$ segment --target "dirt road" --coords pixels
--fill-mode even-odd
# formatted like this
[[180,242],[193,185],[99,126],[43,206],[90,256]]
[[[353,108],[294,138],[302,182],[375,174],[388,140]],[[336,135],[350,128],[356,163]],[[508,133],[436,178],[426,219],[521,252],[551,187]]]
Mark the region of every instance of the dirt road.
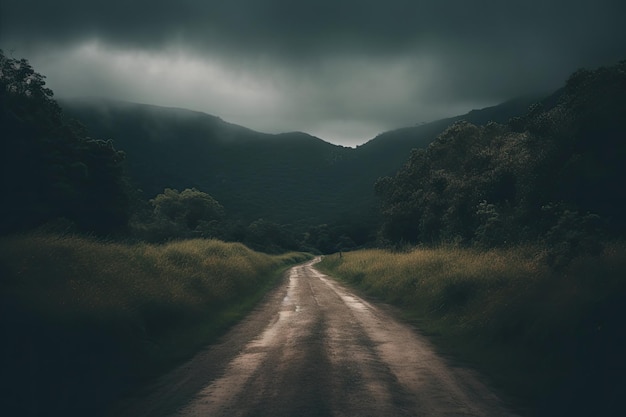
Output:
[[467,370],[451,367],[435,353],[427,341],[409,326],[397,321],[384,309],[368,303],[314,268],[315,260],[291,269],[283,284],[269,295],[264,303],[217,344],[200,353],[191,361],[163,378],[149,395],[131,402],[113,413],[117,416],[167,416],[171,417],[256,416],[492,416],[503,417],[514,415],[503,408],[496,397]]

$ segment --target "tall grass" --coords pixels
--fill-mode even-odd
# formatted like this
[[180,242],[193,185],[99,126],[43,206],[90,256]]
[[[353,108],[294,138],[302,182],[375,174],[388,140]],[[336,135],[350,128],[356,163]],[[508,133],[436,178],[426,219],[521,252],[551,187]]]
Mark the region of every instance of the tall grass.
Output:
[[625,410],[615,400],[624,388],[626,361],[623,354],[626,350],[626,245],[610,244],[601,256],[575,259],[567,268],[556,271],[547,266],[545,250],[537,247],[522,247],[486,251],[453,247],[414,250],[404,253],[396,253],[380,250],[363,250],[325,257],[320,268],[359,288],[365,293],[400,307],[403,313],[433,339],[442,351],[481,369],[519,405],[527,408],[522,412],[538,415],[612,415],[614,410]]
[[307,254],[296,253],[274,256],[255,252],[240,244],[198,239],[159,245],[114,243],[73,236],[32,235],[0,239],[0,330],[3,336],[0,351],[5,381],[11,381],[9,390],[2,399],[15,406],[26,405],[28,409],[20,409],[19,415],[69,415],[94,414],[96,409],[104,409],[112,400],[189,356],[204,344],[213,340],[227,327],[247,313],[288,266],[309,259]]

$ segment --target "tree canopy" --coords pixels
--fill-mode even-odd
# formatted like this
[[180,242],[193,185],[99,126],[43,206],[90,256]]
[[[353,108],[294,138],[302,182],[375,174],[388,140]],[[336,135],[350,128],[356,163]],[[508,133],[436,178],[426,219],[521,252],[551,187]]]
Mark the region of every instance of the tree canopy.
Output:
[[[626,113],[626,61],[612,67],[578,71],[571,76],[564,88],[543,102],[533,106],[525,116],[512,119],[507,123],[478,126],[465,122],[459,122],[449,127],[426,149],[413,151],[407,163],[392,177],[380,178],[375,187],[384,219],[382,235],[391,242],[429,243],[447,241],[481,244],[491,246],[540,239],[564,238],[565,223],[579,231],[598,235],[601,229],[615,236],[626,235],[626,187],[626,125],[623,118]],[[583,242],[583,237],[569,233],[567,239]]]
[[179,224],[191,230],[196,229],[203,222],[209,222],[221,219],[224,214],[224,208],[213,197],[206,193],[198,190],[194,188],[186,189],[181,192],[175,189],[166,188],[163,193],[158,195],[150,201],[154,208],[154,212],[157,217],[163,217],[171,221]]
[[62,217],[72,222],[78,230],[106,234],[115,233],[125,228],[129,217],[129,200],[122,165],[124,154],[116,150],[111,142],[88,138],[84,129],[76,122],[65,119],[62,111],[53,98],[53,92],[45,86],[45,77],[37,73],[24,58],[19,60],[7,57],[0,49],[0,126],[1,132],[0,151],[1,177],[4,203],[0,208],[0,234],[28,229]]

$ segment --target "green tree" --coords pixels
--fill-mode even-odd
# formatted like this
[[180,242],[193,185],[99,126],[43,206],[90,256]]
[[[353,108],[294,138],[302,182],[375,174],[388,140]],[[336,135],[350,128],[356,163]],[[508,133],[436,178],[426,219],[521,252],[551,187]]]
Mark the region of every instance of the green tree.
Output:
[[180,224],[191,230],[197,229],[201,222],[208,222],[221,219],[224,214],[224,208],[210,195],[194,188],[186,189],[181,192],[175,189],[166,188],[163,193],[158,195],[150,201],[154,208],[154,214],[158,217],[163,216],[172,221]]
[[[626,188],[622,186],[626,181],[626,125],[623,117],[626,112],[626,60],[613,67],[579,71],[572,75],[564,87],[539,105],[533,106],[526,115],[502,125],[493,123],[478,127],[463,121],[453,124],[424,150],[414,151],[405,165],[394,176],[380,179],[375,187],[384,221],[381,235],[393,243],[435,243],[443,240],[494,246],[533,240],[543,241],[567,254],[565,258],[598,251],[594,238],[603,227],[614,236],[626,235]],[[555,203],[568,208],[557,217],[541,209]]]
[[53,92],[45,86],[45,77],[35,72],[27,61],[9,58],[0,49],[0,154],[1,184],[4,196],[4,203],[0,208],[0,233],[13,232],[30,228],[61,218],[69,220],[81,231],[109,234],[124,231],[128,223],[129,209],[128,187],[122,166],[125,155],[115,149],[110,141],[102,141],[89,138],[77,122],[65,119],[61,109],[53,98]]
[[223,224],[224,210],[220,203],[208,194],[194,188],[186,189],[181,192],[175,189],[166,188],[163,192],[152,199],[140,210],[136,212],[131,224],[132,228],[132,234],[137,238],[152,242],[162,242],[174,239],[197,237],[223,237]]

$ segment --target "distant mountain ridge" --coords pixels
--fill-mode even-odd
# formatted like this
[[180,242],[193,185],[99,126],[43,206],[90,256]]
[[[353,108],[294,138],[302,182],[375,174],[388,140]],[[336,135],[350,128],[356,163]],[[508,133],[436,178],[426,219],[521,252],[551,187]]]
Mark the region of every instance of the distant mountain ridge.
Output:
[[180,189],[195,187],[211,194],[223,204],[227,211],[249,221],[259,218],[284,223],[324,221],[318,213],[336,211],[335,201],[342,199],[341,185],[335,179],[342,176],[342,165],[337,163],[352,157],[352,150],[331,144],[304,133],[265,134],[225,122],[217,117],[193,111],[105,100],[59,100],[66,114],[81,121],[93,137],[113,140],[115,147],[127,153],[127,161],[131,177],[150,199],[166,187]]
[[261,218],[283,224],[304,225],[362,222],[372,220],[375,207],[373,185],[377,178],[395,173],[408,158],[411,149],[425,147],[451,123],[463,119],[476,124],[483,124],[489,121],[504,122],[512,117],[524,114],[537,97],[529,97],[515,100],[463,115],[384,133],[356,148],[338,146],[302,132],[267,134],[226,122],[218,117],[190,110],[99,99],[85,99],[59,100],[66,114],[84,123],[91,136],[102,139],[112,139],[116,148],[125,152],[131,177],[147,198],[151,198],[167,187],[180,189],[195,187],[212,195],[225,206],[226,211],[246,221]]
[[387,171],[386,175],[396,171],[408,158],[410,150],[414,148],[425,148],[444,130],[453,123],[462,120],[479,125],[483,125],[491,121],[503,123],[514,117],[525,114],[531,105],[541,101],[548,95],[531,95],[510,100],[495,106],[472,110],[466,114],[442,119],[414,126],[401,128],[382,133],[364,144],[357,148],[363,158],[371,160],[379,159]]

